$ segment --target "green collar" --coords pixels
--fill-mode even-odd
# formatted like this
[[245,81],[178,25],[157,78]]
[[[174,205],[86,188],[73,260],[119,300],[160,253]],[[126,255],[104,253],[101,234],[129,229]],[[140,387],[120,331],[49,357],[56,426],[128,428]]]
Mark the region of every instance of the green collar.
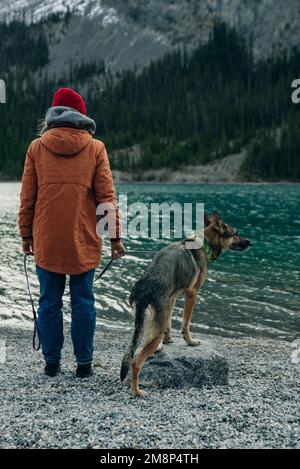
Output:
[[208,261],[210,262],[215,260],[215,253],[213,249],[211,247],[206,239],[204,239],[203,249],[206,254]]

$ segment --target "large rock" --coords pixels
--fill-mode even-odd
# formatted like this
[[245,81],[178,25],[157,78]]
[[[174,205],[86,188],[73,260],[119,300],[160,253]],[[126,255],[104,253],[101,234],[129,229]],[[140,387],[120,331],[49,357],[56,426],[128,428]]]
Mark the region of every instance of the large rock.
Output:
[[208,342],[202,342],[198,347],[190,347],[185,344],[181,337],[176,337],[173,344],[164,345],[162,351],[158,352],[145,363],[142,369],[140,377],[142,383],[155,385],[164,388],[182,388],[195,387],[200,388],[204,386],[228,385],[229,366],[227,360],[216,352]]

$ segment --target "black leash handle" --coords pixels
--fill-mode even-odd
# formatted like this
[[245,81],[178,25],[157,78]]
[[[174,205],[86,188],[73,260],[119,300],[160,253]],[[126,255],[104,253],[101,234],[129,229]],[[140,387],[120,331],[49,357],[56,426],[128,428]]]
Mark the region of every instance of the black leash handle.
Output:
[[108,269],[114,260],[114,258],[111,258],[104,268],[100,273],[94,280],[93,283],[100,279],[105,273]]
[[40,350],[40,343],[41,343],[40,339],[40,335],[37,322],[37,314],[34,305],[34,303],[30,287],[28,274],[27,267],[27,255],[24,255],[24,269],[27,285],[30,301],[32,309],[34,323],[34,327],[32,345],[34,350],[36,351]]

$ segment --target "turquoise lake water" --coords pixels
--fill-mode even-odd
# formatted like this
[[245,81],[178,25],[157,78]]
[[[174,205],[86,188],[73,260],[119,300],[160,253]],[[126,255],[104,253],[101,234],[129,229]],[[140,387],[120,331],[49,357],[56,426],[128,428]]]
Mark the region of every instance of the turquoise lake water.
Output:
[[[208,279],[200,293],[193,317],[192,327],[194,331],[218,335],[235,336],[245,335],[269,337],[292,340],[300,335],[300,184],[203,184],[197,185],[169,184],[121,184],[117,186],[118,194],[127,194],[129,204],[137,201],[146,203],[203,202],[207,213],[217,209],[227,223],[238,228],[239,232],[253,242],[253,249],[245,253],[226,253],[210,266]],[[17,223],[20,183],[0,183],[0,323],[11,325],[29,325],[31,314],[23,272],[23,260],[18,236]],[[130,289],[150,261],[150,257],[127,256],[121,260],[115,262],[112,267],[95,286],[99,327],[106,326],[119,328],[130,327],[132,323],[128,301]],[[131,249],[157,250],[171,241],[167,240],[126,240],[126,248]],[[178,300],[174,314],[173,327],[180,328],[182,314],[183,300]],[[38,298],[38,285],[35,277],[32,259],[30,263],[31,282],[35,297]],[[105,239],[102,266],[109,257],[109,243]],[[64,304],[65,316],[69,321],[69,301],[66,296]]]

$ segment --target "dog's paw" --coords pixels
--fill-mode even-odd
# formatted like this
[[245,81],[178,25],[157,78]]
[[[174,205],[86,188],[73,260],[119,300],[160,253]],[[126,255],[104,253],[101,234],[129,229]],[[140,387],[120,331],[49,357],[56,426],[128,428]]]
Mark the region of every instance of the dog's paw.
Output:
[[174,342],[174,340],[172,336],[169,336],[165,338],[163,340],[164,345],[165,344],[169,344]]
[[136,397],[145,397],[147,394],[144,390],[140,389],[133,391],[133,395]]
[[201,344],[201,341],[198,339],[189,339],[191,340],[187,341],[187,345],[192,346],[197,346]]

